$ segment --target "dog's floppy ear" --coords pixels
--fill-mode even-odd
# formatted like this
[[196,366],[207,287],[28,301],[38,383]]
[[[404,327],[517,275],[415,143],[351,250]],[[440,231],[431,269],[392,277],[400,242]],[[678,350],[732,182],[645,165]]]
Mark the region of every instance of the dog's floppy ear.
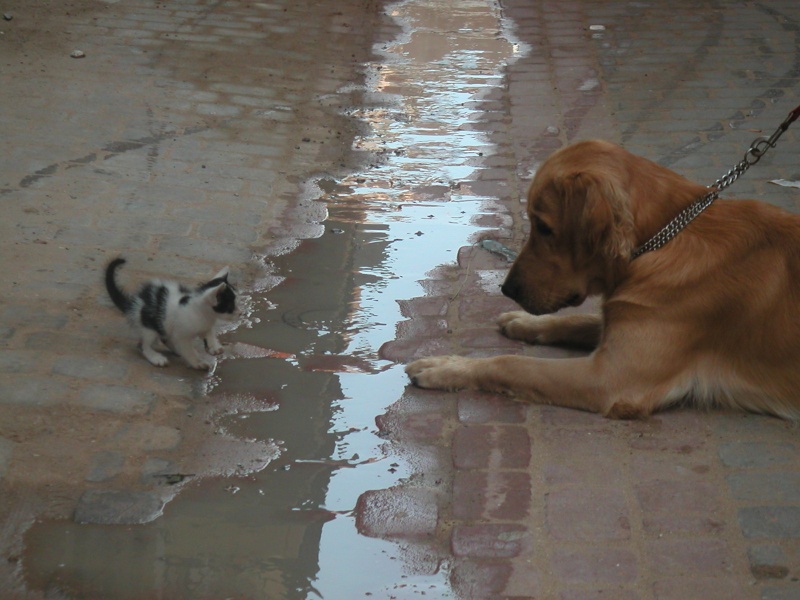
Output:
[[578,173],[571,178],[574,197],[584,199],[582,210],[580,208],[578,227],[583,234],[588,245],[593,251],[612,259],[629,259],[635,244],[633,218],[630,209],[630,197],[610,176],[591,173]]

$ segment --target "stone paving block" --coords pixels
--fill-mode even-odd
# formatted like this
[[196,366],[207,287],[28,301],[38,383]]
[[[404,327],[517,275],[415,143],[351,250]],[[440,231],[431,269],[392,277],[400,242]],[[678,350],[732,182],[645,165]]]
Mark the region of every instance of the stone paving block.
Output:
[[33,406],[50,406],[67,399],[70,393],[68,386],[63,380],[54,378],[27,374],[29,375],[8,375],[0,379],[0,404],[15,404]]
[[661,538],[654,540],[649,540],[646,544],[646,549],[649,560],[649,570],[656,578],[667,577],[681,577],[697,575],[713,577],[723,577],[731,572],[733,563],[725,541],[713,538],[673,539]]
[[60,375],[84,379],[101,380],[120,380],[125,376],[129,368],[126,362],[97,359],[88,360],[84,357],[72,356],[67,356],[59,359],[54,363],[53,372]]
[[478,525],[459,525],[454,528],[451,540],[453,554],[457,557],[482,558],[512,558],[530,552],[532,540],[530,532],[523,525],[507,524],[480,524]]
[[699,514],[704,515],[708,518],[714,518],[722,504],[721,495],[714,484],[695,481],[656,480],[635,485],[636,494],[640,507],[645,514],[659,513],[664,514]]
[[528,405],[514,400],[487,393],[464,391],[458,396],[458,417],[460,422],[473,424],[494,422],[505,423],[524,423],[527,417]]
[[0,349],[0,373],[28,373],[36,370],[37,367],[36,360],[39,356],[37,352],[15,349],[6,349]]
[[739,524],[746,538],[765,538],[776,539],[800,537],[800,506],[757,506],[741,508],[738,513]]
[[156,494],[148,492],[135,492],[97,489],[86,491],[81,497],[76,508],[74,518],[75,522],[81,524],[91,523],[96,524],[119,525],[140,524],[152,521],[162,513],[163,503],[160,497]]
[[145,391],[135,387],[99,383],[86,386],[78,395],[75,400],[76,404],[95,410],[117,413],[123,413],[140,414],[145,413],[149,410],[156,398],[152,392]]
[[124,464],[124,457],[120,452],[110,451],[103,451],[95,454],[92,458],[88,475],[86,476],[86,480],[92,482],[101,482],[110,480],[120,473]]
[[551,572],[560,580],[570,585],[585,585],[600,586],[606,584],[622,584],[634,582],[641,568],[636,556],[630,549],[624,548],[607,547],[601,548],[589,546],[585,547],[557,548],[551,554],[550,564]]
[[123,448],[135,448],[147,451],[161,451],[174,449],[180,443],[182,436],[179,430],[168,426],[149,423],[137,423],[130,425],[125,425],[114,435],[113,442]]
[[545,587],[543,581],[548,574],[547,570],[539,567],[533,555],[524,555],[511,560],[512,571],[509,575],[502,597],[511,600],[519,600],[543,597]]
[[493,598],[500,597],[507,584],[513,568],[510,561],[502,560],[478,560],[467,559],[456,561],[450,578],[452,587],[458,597],[467,598]]
[[779,546],[767,544],[755,545],[748,548],[748,556],[750,563],[750,569],[752,574],[757,580],[774,579],[783,579],[787,577],[789,573],[787,566],[788,560],[782,548]]
[[765,587],[762,591],[760,597],[761,600],[797,600],[800,596],[800,584],[796,583],[789,584],[782,586],[773,586]]
[[532,488],[530,477],[527,473],[520,471],[502,471],[498,472],[482,471],[458,471],[454,477],[452,511],[456,518],[469,521],[480,519],[498,519],[516,521],[522,521],[527,517],[531,502]]
[[660,536],[681,534],[685,535],[704,536],[720,534],[725,531],[729,524],[726,519],[717,514],[708,516],[687,514],[683,512],[677,513],[668,513],[645,514],[642,519],[642,528],[648,534]]
[[619,467],[618,454],[620,448],[616,439],[601,432],[589,430],[557,429],[548,429],[541,438],[547,449],[537,459],[545,479],[549,485],[578,484],[588,485],[600,481],[608,485],[623,485],[624,473]]
[[441,441],[444,422],[443,416],[438,412],[410,412],[398,414],[390,413],[376,416],[376,424],[380,430],[395,437],[399,437],[424,443],[437,443]]
[[141,470],[141,481],[146,484],[150,484],[163,485],[169,483],[170,477],[175,476],[180,474],[180,470],[174,462],[164,458],[156,457],[149,457],[145,462]]
[[779,471],[775,472],[746,472],[734,473],[728,476],[727,480],[733,495],[738,500],[761,504],[783,504],[787,503],[794,504],[800,503],[800,473],[789,471]]
[[453,460],[457,469],[465,469],[498,468],[515,469],[527,467],[530,461],[530,444],[527,431],[521,427],[510,425],[477,425],[461,427],[457,430],[452,443],[453,450]]
[[407,538],[432,537],[436,531],[438,520],[438,508],[436,496],[432,490],[419,488],[391,488],[384,490],[368,491],[360,496],[356,508],[356,526],[359,532],[370,537]]
[[736,468],[755,468],[777,466],[793,462],[800,456],[800,448],[793,444],[758,441],[751,442],[733,442],[721,444],[719,450],[720,458],[726,466]]
[[586,541],[597,542],[603,540],[628,540],[631,536],[630,512],[624,494],[617,487],[571,486],[563,489],[551,491],[546,494],[546,517],[548,534],[554,539],[569,541]]
[[688,578],[675,577],[668,579],[656,581],[653,586],[654,598],[658,600],[682,600],[708,598],[731,600],[754,600],[758,598],[758,589],[750,586],[746,583],[733,578],[720,578],[699,576]]

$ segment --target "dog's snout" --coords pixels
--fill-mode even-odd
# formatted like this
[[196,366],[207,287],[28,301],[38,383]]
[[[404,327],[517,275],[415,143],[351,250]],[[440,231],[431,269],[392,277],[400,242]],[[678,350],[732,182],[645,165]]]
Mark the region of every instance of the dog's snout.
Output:
[[501,286],[501,291],[503,295],[513,300],[517,300],[519,296],[520,291],[518,285],[508,278],[507,278]]
[[578,306],[582,304],[585,300],[585,296],[579,293],[574,293],[568,297],[565,304],[569,306]]

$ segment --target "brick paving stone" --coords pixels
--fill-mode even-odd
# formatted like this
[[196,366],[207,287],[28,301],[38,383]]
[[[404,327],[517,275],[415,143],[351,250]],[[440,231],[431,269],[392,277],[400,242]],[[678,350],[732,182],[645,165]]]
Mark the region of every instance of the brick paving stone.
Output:
[[531,535],[524,527],[517,525],[495,524],[482,524],[480,525],[460,525],[455,528],[451,539],[453,554],[457,557],[482,558],[511,558],[519,555],[529,549]]
[[526,421],[527,408],[525,404],[490,394],[477,392],[465,392],[458,395],[458,418],[461,423],[486,423],[490,422],[509,423],[522,423]]
[[491,518],[517,521],[522,521],[527,517],[533,491],[529,474],[519,471],[456,471],[453,483],[453,499],[452,510],[454,517],[466,521]]
[[552,571],[559,579],[569,585],[581,584],[597,586],[601,585],[630,583],[635,580],[640,569],[636,555],[630,549],[607,547],[601,549],[596,547],[582,548],[556,549],[552,554],[550,561]]
[[720,458],[727,467],[744,469],[777,466],[792,464],[797,455],[798,449],[796,445],[785,443],[759,442],[733,442],[720,445]]
[[373,537],[404,538],[429,538],[436,534],[438,511],[435,493],[426,489],[411,489],[397,490],[379,490],[367,492],[360,497],[356,509],[356,525],[360,533]]
[[115,413],[127,413],[142,414],[147,412],[155,401],[156,397],[152,392],[144,391],[137,387],[133,387],[108,384],[95,383],[86,386],[75,400],[76,404],[90,409]]
[[125,459],[123,453],[112,451],[103,451],[95,454],[92,459],[90,466],[90,470],[85,479],[91,482],[102,482],[107,481],[113,478],[121,472]]
[[546,509],[548,533],[553,539],[571,541],[628,540],[631,536],[631,518],[626,498],[617,487],[571,486],[566,488],[552,491],[546,494]]
[[732,565],[730,555],[730,551],[724,541],[719,539],[698,537],[691,539],[673,539],[663,538],[649,541],[647,545],[650,560],[649,571],[658,579],[666,577],[683,577],[693,575],[700,575],[710,577],[720,577],[730,572]]
[[764,538],[771,539],[794,538],[800,537],[800,506],[749,506],[739,509],[739,521],[743,534],[748,538]]
[[697,577],[681,578],[676,577],[656,582],[653,586],[653,597],[657,600],[684,600],[690,598],[715,598],[735,600],[742,600],[760,597],[757,589],[745,587],[742,583],[726,578],[718,578],[698,576]]
[[528,466],[530,459],[530,450],[527,431],[523,428],[511,425],[478,425],[467,427],[462,427],[457,430],[453,440],[453,460],[457,469],[496,468],[524,468]]
[[459,597],[472,598],[488,598],[501,595],[506,587],[513,568],[509,561],[483,561],[471,559],[458,560],[453,567],[450,579],[453,590]]
[[787,577],[789,573],[789,569],[785,566],[788,560],[786,555],[781,547],[774,545],[765,544],[751,546],[748,550],[748,556],[750,563],[751,572],[757,580],[772,579],[783,579]]

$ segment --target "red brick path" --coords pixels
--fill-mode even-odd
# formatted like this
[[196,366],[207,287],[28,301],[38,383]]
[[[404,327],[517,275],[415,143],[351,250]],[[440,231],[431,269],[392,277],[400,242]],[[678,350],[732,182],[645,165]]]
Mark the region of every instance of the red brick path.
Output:
[[[370,534],[413,538],[438,546],[456,595],[466,598],[631,599],[800,599],[800,450],[797,431],[780,420],[750,415],[675,409],[640,422],[620,422],[565,409],[524,405],[490,394],[430,392],[409,388],[403,400],[378,422],[387,438],[416,446],[426,456],[439,458],[441,473],[409,485],[420,502],[405,528],[396,522]],[[738,160],[757,131],[771,132],[798,102],[800,6],[789,0],[762,5],[706,6],[695,3],[549,2],[502,0],[504,13],[515,21],[519,38],[531,45],[531,54],[509,67],[503,88],[484,102],[485,121],[498,150],[478,179],[485,190],[500,199],[506,214],[475,215],[478,223],[495,223],[486,235],[518,248],[526,229],[520,199],[536,166],[556,148],[579,139],[602,136],[699,181],[712,182]],[[493,323],[497,314],[514,306],[486,281],[501,281],[508,263],[477,247],[464,247],[456,264],[439,268],[424,284],[430,295],[402,303],[408,321],[382,350],[384,357],[403,363],[428,355],[448,353],[473,356],[513,353],[564,356],[566,351],[526,347],[500,337]],[[769,179],[797,177],[797,131],[782,139],[779,149],[733,188],[729,196],[757,198],[795,209],[797,193],[766,184]]]

